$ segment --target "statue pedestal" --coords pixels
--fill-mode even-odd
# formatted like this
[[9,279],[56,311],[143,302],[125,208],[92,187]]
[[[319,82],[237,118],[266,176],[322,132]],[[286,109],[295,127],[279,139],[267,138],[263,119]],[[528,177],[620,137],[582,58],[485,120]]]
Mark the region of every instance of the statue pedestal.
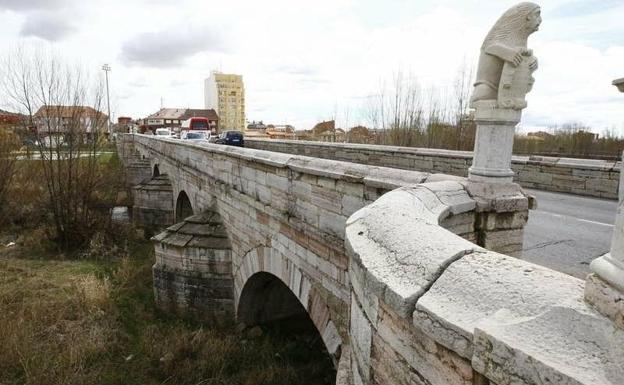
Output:
[[585,300],[589,303],[599,312],[609,318],[620,328],[624,329],[624,288],[615,282],[624,283],[624,269],[621,264],[614,260],[611,255],[608,253],[593,261],[590,266],[593,273],[587,277],[585,285]]
[[590,266],[592,273],[588,277],[586,281],[585,292],[585,299],[595,307],[599,312],[613,320],[617,326],[624,329],[624,189],[621,188],[624,184],[624,173],[622,169],[620,171],[620,180],[619,201],[613,233],[610,252],[593,261]]
[[475,182],[500,183],[512,183],[514,172],[510,169],[515,129],[521,118],[521,110],[507,109],[498,108],[496,101],[483,101],[474,103],[475,111],[475,119],[477,126],[474,155],[472,165],[469,169],[469,180]]

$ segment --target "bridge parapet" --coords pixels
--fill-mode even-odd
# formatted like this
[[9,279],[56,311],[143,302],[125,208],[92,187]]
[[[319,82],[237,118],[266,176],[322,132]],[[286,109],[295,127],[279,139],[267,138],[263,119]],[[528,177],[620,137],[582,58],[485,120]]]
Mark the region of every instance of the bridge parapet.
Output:
[[[314,157],[366,164],[376,166],[435,173],[441,173],[465,177],[472,162],[473,152],[437,149],[346,143],[339,143],[287,140],[246,139],[246,145],[252,148],[285,153],[300,154]],[[548,191],[566,192],[575,194],[613,199],[617,199],[620,162],[600,160],[580,159],[540,156],[512,156],[511,168],[514,172],[514,181],[524,187]]]
[[[354,384],[401,384],[416,383],[439,384],[619,384],[624,376],[624,332],[583,302],[583,281],[548,269],[476,246],[440,226],[450,213],[471,210],[466,187],[452,181],[403,188],[389,192],[372,204],[354,213],[348,220],[345,240],[350,259],[349,273],[351,289],[350,359]],[[455,198],[452,202],[442,199],[449,191]]]
[[[560,274],[487,250],[493,248],[505,252],[516,249],[527,217],[528,201],[517,184],[474,183],[455,176],[401,170],[212,144],[202,145],[131,134],[122,138],[133,142],[134,147],[170,180],[173,200],[185,193],[195,215],[213,209],[221,216],[231,247],[231,269],[218,270],[232,276],[232,304],[236,317],[250,322],[291,315],[290,300],[272,298],[268,276],[281,281],[311,317],[329,351],[340,363],[339,367],[366,383],[401,383],[421,376],[432,384],[475,384],[486,378],[505,383],[498,375],[508,369],[504,363],[511,354],[525,354],[531,345],[516,344],[516,330],[503,328],[507,321],[521,324],[532,330],[549,330],[541,323],[524,322],[524,316],[540,320],[541,314],[559,307],[579,313],[594,328],[604,319],[589,310],[567,306],[583,283]],[[193,265],[206,266],[200,251],[183,252],[183,243],[176,252],[162,254],[154,267],[160,297],[173,287],[171,298],[177,305],[227,303],[228,298],[190,298],[194,296],[209,296],[211,272],[194,275]],[[506,314],[505,290],[511,290],[510,310],[518,310],[484,335],[478,333],[481,323]],[[480,348],[492,342],[502,348],[506,333],[511,333],[506,359],[481,358],[493,353]],[[520,306],[538,294],[535,305]],[[604,359],[608,368],[614,374],[613,360]],[[464,293],[455,281],[470,284]],[[535,288],[546,282],[545,294]],[[605,341],[592,337],[602,348]],[[477,358],[488,363],[480,367]],[[189,289],[188,276],[195,287]],[[257,304],[266,304],[266,312]],[[539,358],[547,364],[550,358]]]

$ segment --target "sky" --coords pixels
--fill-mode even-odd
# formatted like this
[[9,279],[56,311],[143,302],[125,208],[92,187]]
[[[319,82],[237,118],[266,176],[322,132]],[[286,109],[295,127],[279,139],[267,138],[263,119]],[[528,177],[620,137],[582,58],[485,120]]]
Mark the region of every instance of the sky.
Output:
[[[500,15],[518,1],[448,0],[265,0],[261,1],[231,0],[223,1],[193,0],[0,0],[0,52],[9,52],[20,44],[48,47],[100,75],[102,63],[110,64],[111,115],[141,118],[157,111],[163,103],[164,107],[204,108],[203,85],[212,70],[244,75],[247,119],[277,124],[292,124],[298,129],[308,129],[321,120],[336,118],[339,127],[348,127],[366,123],[365,103],[399,72],[408,73],[425,89],[435,89],[444,94],[450,92],[461,68],[476,68],[480,47],[484,37]],[[534,87],[529,96],[521,127],[524,131],[575,122],[589,126],[598,134],[610,129],[624,136],[624,96],[610,82],[624,76],[624,0],[545,0],[540,2],[543,21],[539,31],[530,37],[529,44],[540,61]]]

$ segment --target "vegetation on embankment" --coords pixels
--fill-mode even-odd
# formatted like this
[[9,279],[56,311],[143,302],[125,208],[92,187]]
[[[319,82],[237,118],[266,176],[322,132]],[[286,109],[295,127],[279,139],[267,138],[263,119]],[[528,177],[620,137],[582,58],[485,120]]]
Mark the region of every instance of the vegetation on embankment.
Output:
[[202,323],[201,318],[177,317],[163,313],[154,305],[151,272],[153,249],[149,241],[132,239],[125,255],[104,259],[59,260],[56,254],[39,255],[38,259],[27,258],[30,254],[21,237],[15,245],[6,248],[8,239],[3,237],[0,249],[0,366],[0,385],[25,384],[39,385],[54,384],[270,384],[332,384],[334,374],[331,361],[321,352],[322,342],[314,335],[285,335],[278,330],[240,329],[232,325],[219,327]]
[[[53,385],[213,384],[333,384],[335,373],[331,360],[323,351],[323,344],[317,333],[289,335],[277,328],[243,328],[236,325],[213,325],[196,315],[180,316],[160,311],[155,305],[152,287],[153,244],[141,237],[131,225],[111,221],[111,210],[114,206],[127,204],[129,195],[125,189],[123,171],[118,157],[94,153],[93,162],[79,158],[72,160],[16,160],[0,165],[13,177],[0,180],[1,195],[0,208],[0,385]],[[11,153],[6,150],[0,160],[8,160]]]

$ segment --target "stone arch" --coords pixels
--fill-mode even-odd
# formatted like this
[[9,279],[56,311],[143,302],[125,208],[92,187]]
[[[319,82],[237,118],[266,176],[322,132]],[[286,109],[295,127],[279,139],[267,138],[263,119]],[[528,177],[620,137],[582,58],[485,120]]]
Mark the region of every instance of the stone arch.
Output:
[[[249,321],[264,322],[271,321],[270,312],[277,310],[277,316],[287,316],[290,310],[297,309],[292,300],[297,300],[302,310],[306,312],[321,337],[328,352],[336,364],[340,358],[343,342],[336,326],[330,318],[330,311],[323,297],[314,289],[310,280],[302,271],[287,258],[277,250],[271,247],[261,246],[246,253],[234,274],[235,302],[237,319],[241,321]],[[276,303],[271,304],[264,310],[257,307],[276,300],[271,294],[279,293],[277,300],[287,298],[284,302],[283,307]],[[281,290],[287,290],[292,296],[287,297]]]
[[176,200],[175,213],[175,222],[178,223],[182,221],[186,218],[193,215],[194,211],[190,200],[188,196],[184,190],[179,192]]
[[155,164],[153,168],[152,178],[159,177],[161,175],[158,164]]
[[247,281],[241,292],[239,303],[238,320],[243,322],[247,325],[252,325],[263,324],[302,315],[307,314],[306,310],[289,288],[277,277],[271,273],[263,272],[259,272],[252,275]]

